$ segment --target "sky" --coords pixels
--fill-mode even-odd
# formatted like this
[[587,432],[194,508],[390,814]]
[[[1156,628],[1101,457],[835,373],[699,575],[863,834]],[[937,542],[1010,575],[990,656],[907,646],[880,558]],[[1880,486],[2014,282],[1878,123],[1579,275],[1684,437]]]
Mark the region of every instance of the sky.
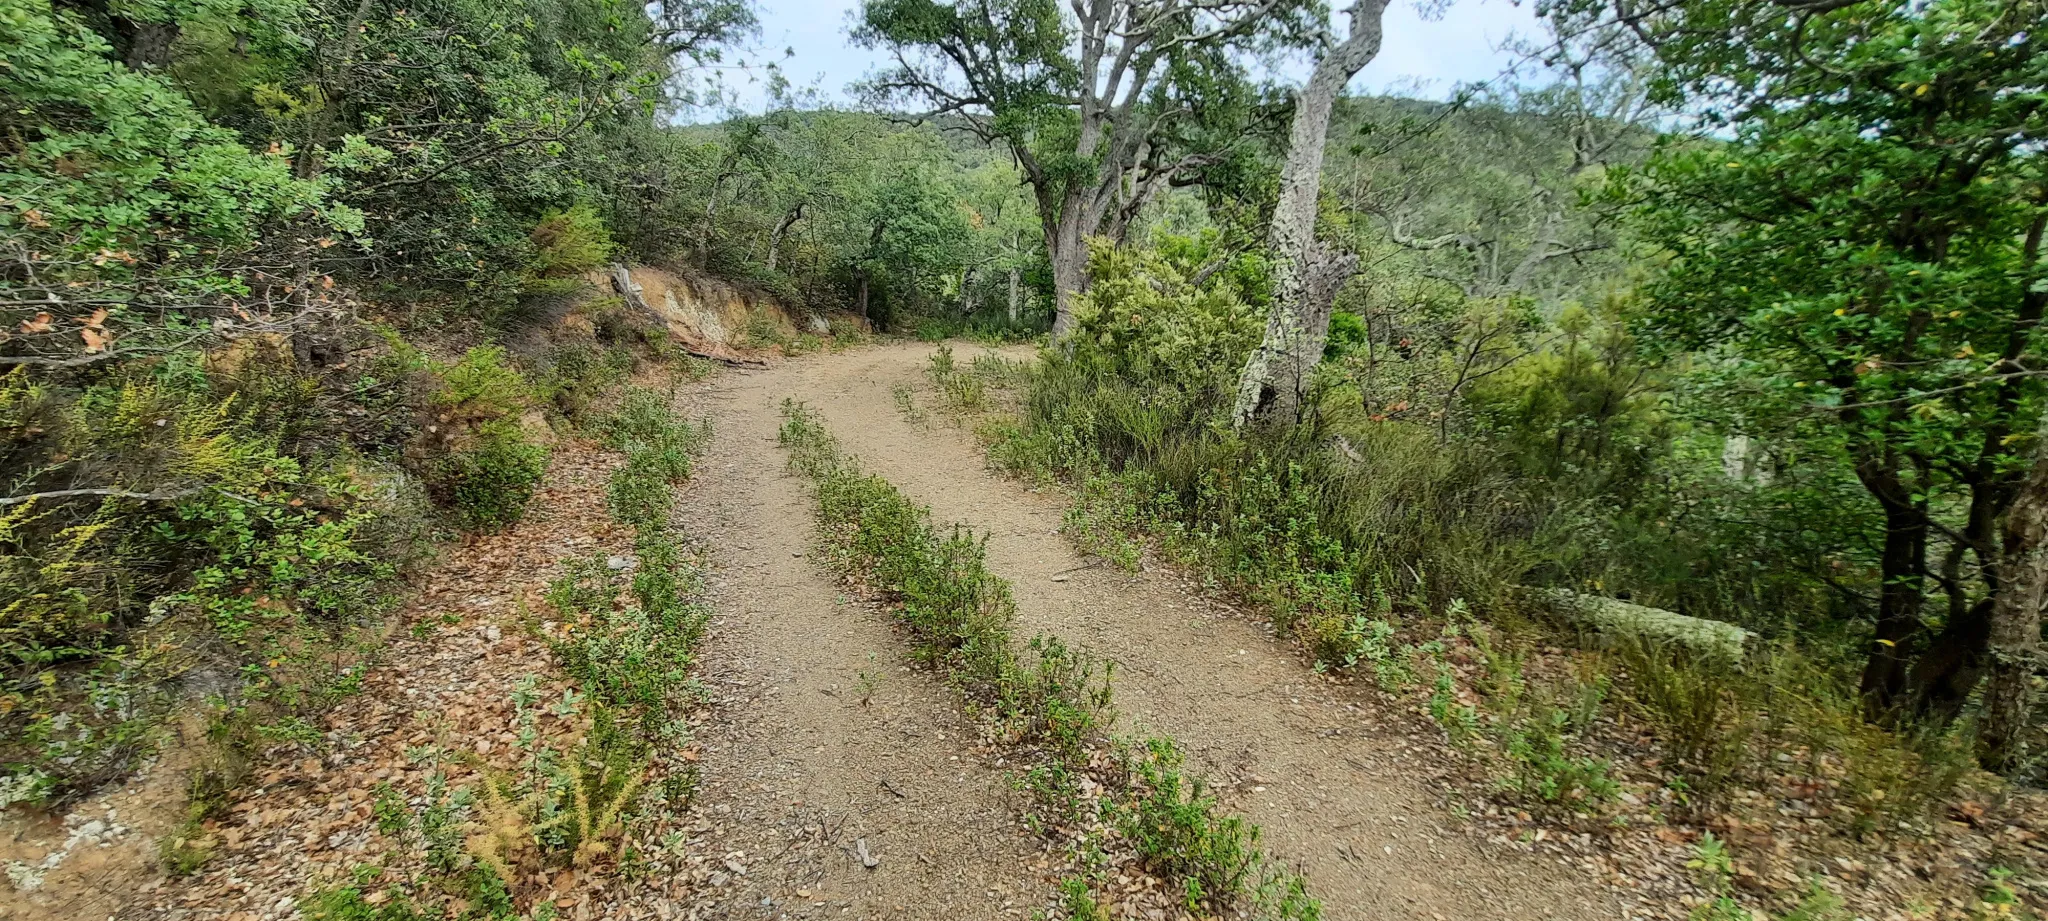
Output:
[[[1514,57],[1497,49],[1513,35],[1536,35],[1538,26],[1533,0],[1457,0],[1439,15],[1426,15],[1411,0],[1398,0],[1387,12],[1381,53],[1351,83],[1353,93],[1397,91],[1405,95],[1445,98],[1458,83],[1483,81],[1499,74]],[[868,74],[881,60],[876,54],[853,45],[847,37],[848,18],[860,0],[757,0],[762,32],[757,47],[732,59],[756,63],[774,60],[795,86],[815,88],[824,104],[847,103],[846,86]],[[722,78],[745,110],[760,112],[765,102],[765,88],[754,71],[734,66],[723,69]],[[1280,79],[1298,86],[1308,71],[1306,62],[1281,70]]]

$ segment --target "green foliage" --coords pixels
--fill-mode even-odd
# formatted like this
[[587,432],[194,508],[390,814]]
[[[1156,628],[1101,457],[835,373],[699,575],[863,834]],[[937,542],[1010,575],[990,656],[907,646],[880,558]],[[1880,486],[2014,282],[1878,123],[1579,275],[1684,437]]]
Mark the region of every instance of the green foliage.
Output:
[[681,482],[689,477],[693,458],[710,438],[708,422],[693,425],[676,417],[667,395],[640,388],[631,388],[621,398],[616,410],[599,421],[597,425],[607,447],[627,455],[629,461],[642,458],[670,482]]
[[[1994,527],[2030,454],[2044,395],[2038,375],[2017,373],[2042,347],[2038,320],[2048,297],[2040,254],[2044,177],[2035,147],[2048,135],[2048,105],[2036,18],[1992,2],[1876,3],[1785,18],[1749,3],[1703,0],[1678,6],[1645,28],[1672,41],[1661,50],[1663,95],[1697,108],[1730,139],[1724,143],[1666,142],[1642,169],[1616,172],[1610,192],[1631,208],[1635,230],[1669,265],[1647,288],[1642,328],[1665,350],[1698,350],[1708,388],[1726,401],[1717,414],[1731,432],[1800,442],[1807,463],[1854,474],[1885,521],[1878,553],[1860,553],[1858,580],[1880,595],[1862,688],[1873,716],[1925,710],[1945,718],[1960,710],[1974,682],[1953,649],[1973,646],[1997,583]],[[1957,615],[1935,629],[1923,619],[1923,594],[1944,591]],[[1971,563],[1951,577],[1941,571],[1944,542]]]
[[529,270],[537,280],[548,281],[572,278],[606,263],[616,248],[609,232],[594,208],[586,202],[580,202],[567,209],[548,212],[535,226],[529,237],[536,253]]
[[[651,590],[652,582],[635,595],[637,603],[619,607],[617,587],[602,557],[571,561],[569,573],[550,586],[549,599],[563,619],[563,635],[553,646],[566,671],[583,682],[584,690],[618,719],[635,721],[639,735],[650,743],[672,741],[684,730],[673,715],[691,698],[689,670],[709,612],[700,605],[685,601],[672,592]],[[680,565],[676,559],[645,559],[662,555],[643,552],[642,567]]]
[[224,396],[166,375],[120,374],[77,392],[40,388],[19,369],[0,382],[0,406],[35,426],[10,429],[6,446],[12,461],[44,464],[24,482],[32,491],[45,475],[142,486],[102,499],[55,496],[19,502],[0,512],[0,569],[7,573],[0,596],[0,641],[11,686],[0,709],[7,773],[38,777],[39,795],[69,796],[122,773],[153,745],[158,720],[172,702],[160,683],[195,667],[200,652],[249,665],[225,693],[283,716],[321,701],[341,662],[308,653],[308,644],[332,646],[385,605],[383,583],[412,552],[401,544],[415,536],[379,521],[402,517],[387,474],[355,458],[290,454],[276,437],[279,400],[295,388],[273,387],[267,402],[251,387]]
[[[388,330],[354,320],[406,301],[405,320],[451,339],[511,310],[521,292],[571,279],[612,253],[608,200],[632,183],[619,156],[658,129],[654,112],[681,61],[702,61],[752,21],[743,6],[723,0],[620,7],[605,2],[368,4],[275,0],[82,6],[14,0],[2,4],[0,232],[12,243],[0,275],[0,474],[9,495],[0,512],[0,768],[11,799],[66,799],[120,774],[155,743],[181,688],[204,688],[225,747],[308,742],[306,715],[360,684],[355,661],[384,605],[388,578],[426,547],[429,496],[474,528],[512,522],[544,471],[546,456],[517,426],[533,399],[501,349],[477,348],[445,367]],[[176,868],[199,861],[199,847],[165,855]],[[231,771],[206,768],[206,787],[231,785]]]
[[1604,678],[1574,688],[1570,680],[1532,685],[1524,673],[1522,656],[1510,650],[1498,649],[1475,632],[1487,671],[1484,733],[1490,736],[1507,769],[1501,781],[1503,787],[1532,805],[1574,812],[1592,812],[1620,791],[1609,775],[1610,766],[1600,759],[1577,753],[1574,746],[1597,714],[1605,689]]
[[[779,108],[764,115],[736,117],[721,125],[687,129],[689,164],[678,164],[673,220],[688,220],[693,247],[704,266],[730,279],[745,280],[773,294],[785,306],[818,315],[850,310],[884,328],[1017,334],[1043,328],[1043,312],[1031,309],[1015,323],[1007,315],[1009,270],[1022,273],[1040,264],[1034,252],[1037,230],[1031,203],[1018,185],[1015,167],[983,146],[959,144],[933,126],[907,127],[872,113]],[[763,328],[756,340],[779,342],[789,337],[782,329]],[[831,338],[845,341],[848,331],[834,327]]]
[[1196,910],[1219,896],[1242,890],[1258,861],[1257,829],[1234,817],[1216,817],[1213,798],[1200,781],[1182,773],[1183,755],[1171,741],[1150,738],[1142,751],[1128,756],[1125,763],[1140,794],[1117,815],[1120,831],[1134,842],[1138,855],[1156,871],[1183,882],[1185,907]]
[[426,921],[436,915],[420,907],[402,891],[387,892],[373,904],[358,887],[338,887],[319,890],[299,900],[298,909],[308,921]]
[[467,351],[457,363],[440,373],[442,388],[434,396],[433,403],[452,419],[497,419],[516,414],[526,405],[528,388],[520,374],[506,364],[506,355],[503,349],[495,346],[481,346]]
[[863,575],[897,604],[897,615],[917,638],[919,656],[942,668],[972,694],[997,700],[1014,662],[1007,627],[1015,609],[1007,584],[985,568],[983,540],[959,528],[941,532],[930,523],[928,513],[880,477],[864,474],[846,460],[814,417],[794,404],[786,404],[781,442],[790,449],[792,468],[818,480],[818,520],[838,565]]
[[535,378],[535,388],[558,410],[573,419],[581,417],[598,395],[627,376],[634,366],[633,356],[627,349],[588,343],[570,343],[558,345],[546,354],[544,370]]
[[[249,150],[232,131],[209,122],[169,79],[123,67],[108,42],[74,11],[37,0],[9,0],[0,12],[9,43],[9,64],[0,74],[0,96],[9,100],[0,127],[14,141],[7,164],[0,172],[0,230],[23,244],[15,260],[33,252],[40,266],[34,286],[102,283],[190,297],[240,288],[220,270],[257,246],[266,221],[305,219],[320,206],[321,186],[295,178],[285,157]],[[250,9],[289,15],[292,4],[264,4]],[[36,312],[7,307],[8,326]],[[359,219],[335,215],[345,225]]]
[[429,398],[434,418],[413,448],[415,454],[433,452],[420,466],[430,496],[458,513],[465,528],[496,531],[518,521],[547,470],[548,449],[529,440],[519,419],[531,402],[531,390],[521,374],[506,364],[504,350],[494,347],[471,348],[455,365],[437,370],[438,387]]
[[686,739],[687,729],[675,717],[695,693],[689,671],[708,618],[708,609],[688,598],[692,574],[667,526],[676,498],[672,486],[688,476],[691,459],[708,438],[708,429],[677,419],[664,396],[635,388],[622,397],[618,410],[599,423],[606,443],[627,455],[625,464],[613,472],[607,495],[614,518],[635,528],[637,565],[630,580],[632,604],[622,604],[619,580],[603,555],[569,561],[565,574],[550,585],[546,599],[561,617],[562,634],[553,641],[554,651],[568,673],[578,678],[598,708],[600,725],[619,723],[635,726],[636,748]]
[[499,530],[519,520],[547,469],[548,449],[528,442],[517,422],[499,419],[485,424],[475,431],[473,443],[434,462],[428,472],[429,491],[459,514],[465,526],[477,530]]
[[1749,735],[1754,725],[1752,715],[1740,711],[1748,705],[1738,697],[1742,689],[1735,665],[1712,657],[1693,657],[1681,650],[1662,647],[1645,638],[1621,643],[1621,660],[1629,670],[1631,703],[1659,729],[1689,787],[1702,797],[1718,797],[1747,763]]
[[1070,921],[1110,921],[1110,915],[1094,898],[1085,879],[1067,878],[1062,880],[1060,885],[1061,907]]
[[[1637,358],[1637,344],[1618,322],[1597,323],[1587,311],[1573,305],[1557,320],[1561,340],[1545,351],[1511,366],[1475,386],[1469,398],[1476,425],[1489,433],[1500,454],[1521,467],[1520,473],[1534,482],[1530,488],[1568,495],[1624,499],[1651,475],[1653,462],[1670,450],[1671,427],[1652,371]],[[1627,308],[1613,304],[1611,312]]]

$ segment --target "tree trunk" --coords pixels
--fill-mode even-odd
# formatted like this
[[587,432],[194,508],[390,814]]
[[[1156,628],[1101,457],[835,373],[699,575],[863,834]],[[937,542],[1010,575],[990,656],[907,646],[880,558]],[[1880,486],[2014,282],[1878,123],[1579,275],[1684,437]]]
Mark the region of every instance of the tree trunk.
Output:
[[2019,767],[2025,755],[2023,743],[2032,708],[2032,680],[2038,659],[2042,609],[2048,602],[2048,425],[2044,425],[2037,442],[2034,465],[2006,514],[1999,565],[2000,590],[1993,600],[1988,637],[1989,675],[1985,685],[1978,751],[1987,769],[2004,773]]
[[793,224],[802,219],[804,204],[800,202],[777,223],[770,236],[766,261],[766,267],[771,273],[777,269],[779,251],[784,237]]
[[1908,690],[1913,715],[1933,725],[1944,725],[1957,718],[1987,671],[1986,653],[1992,622],[1992,613],[1999,593],[1994,588],[1993,597],[1983,599],[1951,616],[1914,662],[1908,676]]
[[972,285],[974,274],[974,268],[970,266],[963,269],[961,274],[959,307],[962,317],[971,316],[976,307],[972,297]]
[[1021,308],[1020,271],[1014,266],[1008,270],[1008,317],[1010,325],[1014,327],[1020,324]]
[[2012,485],[1997,477],[1972,483],[1969,516],[1962,537],[1969,552],[1981,563],[1986,597],[1971,605],[1961,587],[1960,565],[1965,547],[1952,548],[1945,572],[1949,611],[1943,627],[1914,662],[1907,684],[1914,715],[1941,726],[1958,717],[1988,670],[1987,656],[1994,603],[2003,593],[2004,585],[1999,520],[2002,508],[2012,501]]
[[[1885,511],[1886,530],[1881,557],[1882,582],[1876,628],[1860,687],[1867,715],[1874,720],[1888,721],[1896,717],[1905,696],[1910,660],[1908,646],[1921,631],[1920,615],[1924,596],[1924,556],[1929,527],[1926,512],[1907,496],[1887,494],[1902,491],[1894,478],[1886,478],[1885,489],[1872,487]],[[1867,486],[1873,477],[1865,476]]]
[[715,177],[706,202],[704,215],[699,228],[697,247],[698,263],[700,268],[707,267],[719,198],[726,175],[722,173]]
[[1353,75],[1375,57],[1381,45],[1382,17],[1388,0],[1355,0],[1347,10],[1350,20],[1349,36],[1319,59],[1296,104],[1278,200],[1268,238],[1274,261],[1273,294],[1265,337],[1242,371],[1232,422],[1240,428],[1255,417],[1299,419],[1305,390],[1323,350],[1333,301],[1355,267],[1356,259],[1319,243],[1314,234],[1327,130],[1335,100]]
[[1074,323],[1073,313],[1078,296],[1085,288],[1087,278],[1086,247],[1078,221],[1070,218],[1061,220],[1049,230],[1048,255],[1052,268],[1056,299],[1052,338],[1056,341],[1062,339],[1072,330]]

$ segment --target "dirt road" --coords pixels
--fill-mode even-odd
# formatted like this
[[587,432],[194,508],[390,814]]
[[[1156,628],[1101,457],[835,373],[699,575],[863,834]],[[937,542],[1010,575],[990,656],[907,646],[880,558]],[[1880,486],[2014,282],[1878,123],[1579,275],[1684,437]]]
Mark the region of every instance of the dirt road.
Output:
[[[877,873],[862,890],[885,902],[904,887],[953,900],[957,913],[912,911],[920,917],[977,917],[1003,910],[982,894],[1028,884],[1019,859],[1030,845],[992,808],[1003,799],[990,772],[956,767],[961,728],[951,718],[950,692],[921,677],[892,671],[871,709],[848,698],[859,672],[892,662],[889,630],[856,610],[837,609],[822,571],[799,557],[809,536],[809,508],[773,441],[780,401],[793,396],[814,406],[847,449],[947,522],[960,521],[988,534],[991,566],[1016,584],[1020,634],[1055,632],[1120,662],[1116,692],[1126,721],[1180,739],[1198,766],[1225,784],[1225,803],[1263,826],[1270,849],[1305,870],[1330,919],[1612,919],[1625,914],[1578,863],[1565,857],[1486,844],[1455,828],[1429,792],[1409,745],[1376,732],[1363,696],[1323,680],[1251,620],[1198,595],[1173,574],[1092,569],[1060,536],[1061,500],[988,473],[969,435],[943,425],[919,426],[900,416],[891,389],[919,381],[930,346],[894,344],[798,360],[764,372],[727,374],[700,397],[717,430],[717,443],[693,492],[704,500],[728,566],[720,634],[740,652],[763,715],[757,734],[734,745],[779,753],[781,771],[767,781],[788,796],[857,816],[872,844],[934,858],[935,867],[900,859],[893,888]],[[900,800],[878,786],[879,774],[916,789]],[[828,872],[835,886],[859,886],[859,877]]]
[[831,576],[807,557],[814,533],[810,499],[776,445],[780,402],[815,371],[839,368],[847,354],[788,363],[768,372],[729,372],[683,400],[688,413],[710,418],[715,437],[686,492],[681,527],[713,555],[710,595],[715,611],[702,671],[719,704],[703,730],[705,780],[696,807],[723,831],[718,846],[735,853],[736,872],[695,913],[702,918],[832,917],[934,919],[1023,918],[1051,893],[1036,837],[1019,826],[1004,776],[977,751],[948,686],[929,674],[905,670],[900,645],[883,618],[845,598]]

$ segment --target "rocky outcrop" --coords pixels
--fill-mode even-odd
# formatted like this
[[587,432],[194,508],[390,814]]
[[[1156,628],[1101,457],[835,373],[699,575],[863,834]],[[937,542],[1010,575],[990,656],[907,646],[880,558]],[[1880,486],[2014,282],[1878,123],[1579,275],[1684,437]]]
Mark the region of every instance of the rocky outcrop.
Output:
[[606,270],[601,286],[619,294],[633,310],[651,315],[665,326],[672,339],[693,355],[734,364],[758,364],[764,356],[777,353],[777,344],[794,338],[799,334],[828,335],[836,324],[848,322],[865,328],[865,322],[853,317],[831,317],[791,310],[772,296],[718,279],[681,270],[614,264]]

